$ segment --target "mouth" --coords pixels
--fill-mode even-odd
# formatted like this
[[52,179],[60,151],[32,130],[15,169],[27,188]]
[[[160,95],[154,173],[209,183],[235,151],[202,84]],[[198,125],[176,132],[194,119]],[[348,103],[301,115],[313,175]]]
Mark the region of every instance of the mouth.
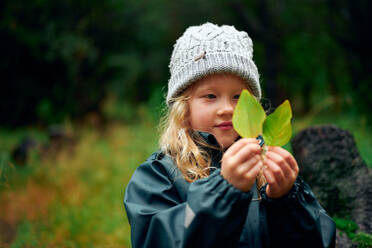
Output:
[[230,121],[226,122],[219,123],[218,125],[215,126],[218,128],[222,130],[229,130],[233,128],[232,122]]

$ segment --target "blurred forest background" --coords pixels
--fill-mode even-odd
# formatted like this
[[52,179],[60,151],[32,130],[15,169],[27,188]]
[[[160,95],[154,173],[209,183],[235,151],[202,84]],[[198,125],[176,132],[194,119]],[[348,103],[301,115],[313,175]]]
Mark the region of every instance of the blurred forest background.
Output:
[[[365,0],[308,0],[302,1],[250,0],[211,1],[199,0],[126,0],[88,1],[2,0],[0,4],[0,70],[1,74],[0,105],[0,247],[130,247],[130,230],[122,202],[125,186],[135,168],[158,148],[156,126],[165,106],[163,102],[169,76],[168,63],[175,42],[188,26],[208,22],[233,25],[249,34],[254,44],[254,58],[260,73],[265,102],[269,102],[275,107],[286,99],[290,99],[294,113],[294,132],[319,124],[335,124],[351,132],[354,136],[361,155],[368,165],[372,166],[372,116],[369,112],[372,107],[372,95],[370,89],[372,78],[371,22],[372,2]],[[332,216],[337,218],[338,228],[348,234],[356,231],[352,222],[344,216]],[[358,243],[361,247],[371,241],[367,235],[365,243]]]

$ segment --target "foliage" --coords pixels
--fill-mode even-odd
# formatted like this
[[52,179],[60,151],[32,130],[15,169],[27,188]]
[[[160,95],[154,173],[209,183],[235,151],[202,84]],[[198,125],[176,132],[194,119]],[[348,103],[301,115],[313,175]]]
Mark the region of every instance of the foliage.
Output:
[[358,233],[357,232],[354,236],[353,234],[352,241],[353,241],[358,243],[358,247],[361,248],[368,248],[372,247],[372,235],[365,233],[361,233],[362,232]]
[[372,102],[368,89],[371,77],[369,45],[371,39],[368,17],[372,7],[368,0],[348,0],[307,1],[300,4],[293,0],[285,1],[264,0],[260,1],[210,1],[194,0],[168,1],[162,0],[58,1],[36,1],[6,0],[1,3],[0,34],[3,51],[0,61],[2,80],[0,115],[0,123],[9,127],[20,126],[32,123],[43,124],[59,123],[67,118],[79,119],[89,112],[103,113],[102,105],[106,98],[114,95],[130,106],[153,101],[155,91],[166,87],[169,75],[167,66],[175,40],[180,36],[187,26],[210,22],[235,25],[238,29],[247,31],[254,43],[255,52],[254,59],[260,72],[264,95],[277,105],[285,99],[291,99],[295,112],[304,113],[312,111],[314,99],[321,92],[324,99],[329,96],[334,99],[335,111],[351,109],[370,120],[369,110]]
[[337,218],[333,218],[336,224],[336,227],[341,230],[343,231],[349,236],[355,233],[358,229],[358,227],[353,221],[344,219]]
[[267,117],[263,108],[253,96],[247,90],[243,90],[241,93],[232,118],[234,128],[243,138],[255,138],[262,135],[266,144],[270,146],[282,146],[289,142],[292,135],[292,128],[291,124],[292,112],[288,99],[282,104],[271,114]]
[[[0,70],[6,83],[0,93],[3,103],[0,108],[0,122],[4,125],[12,126],[38,122],[46,124],[61,122],[67,117],[76,119],[89,112],[101,112],[101,103],[109,91],[113,91],[121,98],[132,104],[147,98],[154,87],[150,82],[163,80],[159,75],[165,75],[167,56],[163,56],[162,48],[170,46],[165,39],[164,31],[167,27],[167,22],[152,26],[155,21],[166,14],[159,8],[152,8],[152,5],[162,4],[154,1],[150,4],[134,1],[63,1],[27,1],[16,1],[3,1],[2,16],[0,23],[3,46],[7,48],[1,59]],[[138,13],[142,18],[137,18]],[[145,30],[144,34],[139,30]],[[15,111],[7,111],[11,108]]]
[[292,135],[292,125],[291,127],[292,112],[290,104],[288,100],[287,100],[279,106],[273,113],[268,116],[264,123],[263,128],[263,136],[267,144],[273,146],[282,146],[286,144],[290,139]]
[[337,229],[338,229],[346,233],[350,240],[357,243],[359,248],[368,248],[372,246],[372,235],[370,234],[365,233],[361,232],[357,232],[358,228],[358,227],[353,221],[339,218],[334,218],[334,220],[336,224]]
[[258,102],[247,90],[243,90],[240,96],[237,104],[235,108],[232,120],[234,128],[242,137],[247,138],[255,138],[260,135],[262,135],[263,125],[266,118],[265,112],[261,106]]
[[[81,127],[75,130],[80,137],[78,145],[72,150],[66,147],[54,156],[30,157],[26,166],[22,167],[13,165],[6,170],[3,175],[7,180],[7,185],[0,185],[0,230],[7,227],[14,231],[8,234],[12,238],[10,243],[4,243],[5,236],[0,235],[0,247],[88,247],[92,246],[113,247],[130,247],[130,229],[125,214],[123,203],[124,189],[134,169],[148,157],[156,148],[156,134],[153,130],[154,123],[150,114],[145,110],[140,110],[138,116],[141,121],[131,126],[125,126],[112,122],[103,132],[87,127]],[[19,135],[14,132],[1,132],[0,136],[15,136]],[[12,148],[11,144],[4,153],[9,153]],[[4,168],[9,165],[2,164]]]

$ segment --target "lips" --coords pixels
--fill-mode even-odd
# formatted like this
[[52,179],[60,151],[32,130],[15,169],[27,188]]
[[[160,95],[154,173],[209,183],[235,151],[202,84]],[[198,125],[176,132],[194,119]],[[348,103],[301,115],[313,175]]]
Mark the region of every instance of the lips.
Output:
[[229,130],[233,128],[232,122],[230,121],[228,122],[224,122],[220,123],[217,125],[215,126],[222,130]]

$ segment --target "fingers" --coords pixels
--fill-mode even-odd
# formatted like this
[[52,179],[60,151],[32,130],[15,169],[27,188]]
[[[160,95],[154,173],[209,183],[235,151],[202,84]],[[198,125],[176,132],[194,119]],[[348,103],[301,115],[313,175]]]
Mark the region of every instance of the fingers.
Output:
[[[260,155],[256,155],[242,164],[239,165],[236,169],[238,174],[244,174],[248,172],[249,170],[255,166],[262,167],[263,163],[262,163]],[[255,164],[260,163],[257,165]]]
[[283,185],[285,184],[285,176],[281,168],[276,164],[272,161],[267,159],[266,161],[265,159],[264,165],[266,165],[266,167],[263,171],[266,178],[268,184],[273,188],[279,188]]
[[287,151],[282,148],[278,147],[269,147],[268,151],[265,158],[264,163],[266,167],[264,170],[264,174],[269,185],[267,189],[268,196],[273,198],[277,198],[282,196],[288,192],[291,188],[298,175],[298,168],[297,163],[291,154]]
[[232,159],[232,163],[236,164],[240,164],[252,158],[256,155],[258,155],[261,153],[262,149],[259,145],[257,141],[253,141],[255,142],[247,142],[240,150],[235,153],[233,158]]
[[[290,166],[283,157],[278,154],[271,151],[269,151],[266,153],[266,157],[269,162],[273,162],[274,163],[269,163],[272,171],[278,173],[278,176],[284,175],[282,176],[286,177],[292,177],[294,173],[292,170],[292,168]],[[281,172],[282,173],[277,172],[279,169]]]
[[240,165],[245,163],[256,155],[260,154],[262,149],[259,145],[257,140],[253,139],[241,139],[228,149],[225,153],[222,160],[223,160],[223,164],[227,164],[234,169],[234,167],[239,167]]
[[291,169],[295,172],[296,175],[296,177],[299,172],[298,164],[297,163],[293,156],[286,150],[280,147],[269,147],[268,150],[269,151],[277,154],[283,158],[285,162],[289,165]]
[[260,156],[261,148],[259,145],[257,140],[253,139],[241,139],[232,145],[225,153],[222,160],[221,169],[221,175],[231,184],[237,188],[245,192],[249,190],[253,184],[259,172],[263,165],[263,163]]
[[243,147],[248,144],[258,144],[258,141],[256,139],[250,138],[243,138],[235,142],[230,148],[229,147],[225,153],[226,156],[233,156]]
[[263,163],[260,159],[257,163],[252,166],[251,165],[251,169],[247,171],[244,175],[245,178],[250,181],[254,182],[259,173],[263,166]]
[[250,190],[255,181],[257,176],[261,169],[263,165],[263,162],[259,159],[252,159],[247,162],[246,163],[239,166],[238,169],[240,172],[236,171],[232,173],[232,174],[236,175],[234,179],[230,181],[231,184],[240,189],[244,191],[246,191]]

